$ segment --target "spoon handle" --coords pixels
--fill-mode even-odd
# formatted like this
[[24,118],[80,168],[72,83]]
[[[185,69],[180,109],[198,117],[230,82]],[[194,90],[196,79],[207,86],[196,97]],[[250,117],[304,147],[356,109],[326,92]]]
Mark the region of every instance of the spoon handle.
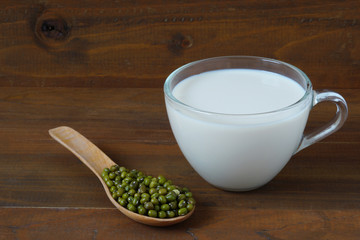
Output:
[[63,126],[48,130],[50,135],[50,136],[56,140],[80,159],[89,169],[93,171],[94,174],[100,177],[101,173],[105,167],[109,167],[115,164],[109,157],[96,146],[85,137],[78,132],[71,128],[66,126]]

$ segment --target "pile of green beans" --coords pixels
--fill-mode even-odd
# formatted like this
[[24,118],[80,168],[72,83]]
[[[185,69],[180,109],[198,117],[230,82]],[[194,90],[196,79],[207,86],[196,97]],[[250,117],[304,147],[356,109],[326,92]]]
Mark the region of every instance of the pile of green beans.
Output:
[[135,169],[129,171],[127,168],[114,165],[109,168],[105,168],[102,173],[102,177],[106,184],[108,186],[113,198],[122,206],[133,212],[143,215],[158,218],[171,218],[185,215],[193,209],[195,205],[195,201],[191,193],[188,188],[181,188],[173,184],[171,180],[166,179],[164,176],[160,175],[157,177],[147,176],[142,172]]

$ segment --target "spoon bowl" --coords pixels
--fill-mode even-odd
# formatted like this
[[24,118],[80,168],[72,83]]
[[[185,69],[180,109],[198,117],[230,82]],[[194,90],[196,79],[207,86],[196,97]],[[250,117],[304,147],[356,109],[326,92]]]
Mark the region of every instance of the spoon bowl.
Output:
[[98,178],[102,184],[107,196],[115,207],[128,217],[132,219],[137,222],[152,226],[167,226],[175,224],[183,221],[190,217],[194,211],[195,207],[192,211],[185,215],[172,218],[167,218],[163,219],[150,217],[138,214],[131,211],[120,205],[115,201],[110,192],[106,184],[102,179],[101,174],[104,168],[109,168],[117,163],[112,161],[109,157],[90,141],[82,135],[73,129],[66,126],[62,126],[49,130],[49,135],[61,144],[70,151],[82,161]]

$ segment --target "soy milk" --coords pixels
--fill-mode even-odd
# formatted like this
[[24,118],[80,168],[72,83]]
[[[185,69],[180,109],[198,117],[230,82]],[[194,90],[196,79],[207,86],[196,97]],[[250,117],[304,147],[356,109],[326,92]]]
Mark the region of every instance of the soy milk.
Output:
[[231,190],[249,190],[247,186],[253,186],[258,187],[271,180],[285,165],[295,151],[300,143],[310,109],[312,97],[307,95],[306,100],[292,106],[304,96],[305,90],[296,82],[284,76],[274,73],[260,70],[240,69],[228,69],[211,71],[192,76],[182,81],[176,85],[172,92],[176,99],[187,106],[180,107],[175,103],[166,98],[166,105],[171,126],[179,146],[186,158],[195,170],[208,182],[220,188]]
[[218,113],[235,114],[250,114],[268,112],[276,110],[290,105],[297,102],[304,95],[305,91],[299,84],[284,76],[274,73],[266,71],[245,69],[231,69],[227,70],[219,70],[207,72],[187,78],[178,84],[173,90],[173,94],[177,99],[186,104],[201,110]]

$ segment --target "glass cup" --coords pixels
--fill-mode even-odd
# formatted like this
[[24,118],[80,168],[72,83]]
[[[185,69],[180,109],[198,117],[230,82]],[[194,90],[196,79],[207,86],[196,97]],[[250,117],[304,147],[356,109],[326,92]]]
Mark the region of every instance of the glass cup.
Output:
[[[164,84],[165,101],[168,116],[173,133],[182,152],[190,164],[200,176],[215,187],[231,191],[245,191],[255,189],[267,183],[277,175],[295,153],[328,136],[343,126],[348,114],[348,110],[346,102],[342,96],[337,93],[327,90],[317,91],[313,90],[310,80],[301,70],[287,63],[272,59],[249,56],[226,56],[201,60],[187,64],[179,68],[169,75]],[[274,111],[251,114],[227,114],[206,111],[184,103],[173,95],[173,90],[175,86],[186,78],[205,72],[222,69],[243,69],[264,70],[282,75],[299,84],[305,92],[301,99],[295,103]],[[319,128],[304,135],[304,131],[310,110],[317,104],[324,101],[333,102],[337,108],[334,118]]]

